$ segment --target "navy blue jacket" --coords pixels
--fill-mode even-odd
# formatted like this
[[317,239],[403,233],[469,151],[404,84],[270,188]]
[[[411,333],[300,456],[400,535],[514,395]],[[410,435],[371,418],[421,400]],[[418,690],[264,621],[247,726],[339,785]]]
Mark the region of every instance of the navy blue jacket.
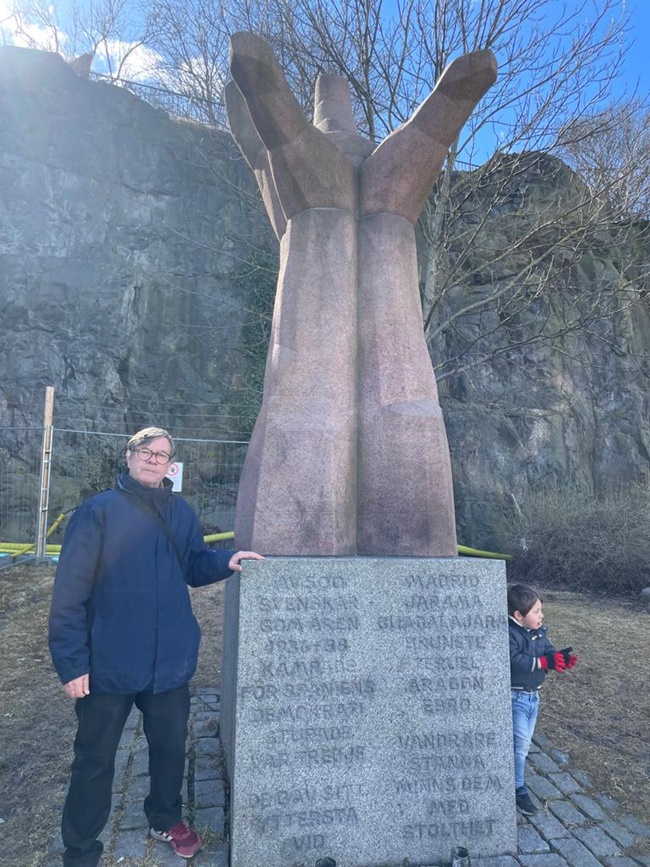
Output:
[[533,630],[520,626],[511,616],[508,621],[509,629],[509,637],[511,680],[511,688],[529,691],[537,690],[547,676],[545,670],[538,667],[537,660],[542,655],[555,652],[555,648],[547,637],[546,627],[542,626],[538,629]]
[[[188,586],[208,585],[232,575],[227,565],[233,551],[206,549],[197,516],[187,502],[171,492],[171,483],[155,489],[138,484],[126,471],[117,482],[126,494],[113,488],[92,497],[75,510],[67,529],[54,582],[49,623],[50,650],[56,671],[64,684],[89,672],[92,694],[130,694],[148,690],[158,693],[186,684],[196,670],[201,631],[192,611]],[[171,542],[155,518],[134,505],[132,497],[139,497],[157,510],[173,534],[181,556],[180,562]]]

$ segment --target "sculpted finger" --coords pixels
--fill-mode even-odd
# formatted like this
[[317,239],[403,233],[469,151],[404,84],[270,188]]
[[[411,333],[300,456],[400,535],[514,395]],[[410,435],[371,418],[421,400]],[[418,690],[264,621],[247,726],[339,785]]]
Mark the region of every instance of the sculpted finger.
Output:
[[311,126],[290,89],[281,68],[270,47],[264,40],[250,32],[240,32],[232,35],[230,43],[230,71],[246,101],[253,121],[266,147],[270,150],[306,132]]
[[268,215],[277,238],[281,239],[286,230],[286,217],[280,203],[277,190],[270,167],[268,150],[257,132],[244,97],[236,83],[232,80],[225,88],[225,99],[230,129],[236,143],[255,175]]
[[364,214],[383,212],[395,213],[413,223],[418,219],[427,196],[437,179],[447,152],[480,99],[496,80],[498,67],[491,51],[478,51],[460,57],[446,68],[432,92],[408,121],[388,136],[363,165],[360,210]]

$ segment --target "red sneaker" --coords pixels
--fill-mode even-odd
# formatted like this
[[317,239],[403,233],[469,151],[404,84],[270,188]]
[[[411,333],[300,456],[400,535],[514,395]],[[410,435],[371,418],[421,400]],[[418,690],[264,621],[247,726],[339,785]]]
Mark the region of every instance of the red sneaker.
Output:
[[150,835],[155,839],[160,841],[169,843],[176,854],[183,858],[190,859],[202,848],[203,843],[201,837],[184,823],[180,822],[167,831],[158,831],[152,828],[150,830]]

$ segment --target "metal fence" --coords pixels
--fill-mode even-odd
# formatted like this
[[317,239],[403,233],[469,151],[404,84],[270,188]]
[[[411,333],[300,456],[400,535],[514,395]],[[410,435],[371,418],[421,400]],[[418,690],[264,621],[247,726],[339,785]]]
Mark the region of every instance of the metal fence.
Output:
[[[48,543],[60,544],[67,522],[63,519],[56,523],[61,514],[68,515],[88,497],[113,485],[118,474],[125,466],[124,453],[129,434],[122,434],[54,428],[52,430],[49,480],[45,500],[48,504],[47,528],[57,524],[48,537]],[[206,534],[231,531],[234,525],[234,513],[237,489],[248,442],[175,438],[177,462],[182,463],[182,496],[189,501],[199,516]],[[44,428],[0,428],[0,545],[35,545],[41,499]]]

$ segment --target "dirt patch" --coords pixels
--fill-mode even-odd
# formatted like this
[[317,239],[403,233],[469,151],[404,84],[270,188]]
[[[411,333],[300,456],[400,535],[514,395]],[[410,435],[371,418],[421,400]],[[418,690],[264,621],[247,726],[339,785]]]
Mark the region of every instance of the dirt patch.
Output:
[[648,688],[647,649],[650,632],[650,615],[646,609],[634,604],[548,590],[543,592],[545,620],[551,640],[558,649],[571,645],[579,656],[579,665],[570,672],[549,675],[543,687],[538,727],[552,742],[555,747],[570,754],[572,765],[586,773],[601,791],[618,801],[626,811],[647,822],[650,814],[650,692]]
[[[615,798],[629,813],[646,822],[650,813],[650,701],[647,686],[647,642],[650,616],[634,605],[550,590],[543,595],[550,636],[558,648],[571,644],[581,657],[578,667],[563,675],[550,674],[544,687],[538,732],[545,734],[557,749],[570,753],[571,766],[585,772],[603,793]],[[43,867],[58,840],[60,815],[68,775],[75,724],[73,703],[67,700],[52,668],[47,647],[47,619],[53,572],[49,567],[17,566],[0,571],[0,650],[4,670],[0,685],[0,810],[3,838],[12,842],[0,850],[0,866],[5,867]],[[223,585],[192,591],[193,604],[204,636],[195,686],[211,686],[219,683],[223,593]]]
[[[0,683],[0,813],[2,837],[12,841],[11,847],[0,847],[0,865],[8,867],[42,867],[59,843],[59,823],[72,755],[72,745],[76,728],[74,704],[66,698],[51,664],[47,642],[47,619],[54,571],[51,567],[14,566],[0,571],[0,650],[3,671]],[[221,633],[223,584],[193,591],[193,602],[204,636],[199,667],[194,682],[198,686],[212,686],[220,682]]]

